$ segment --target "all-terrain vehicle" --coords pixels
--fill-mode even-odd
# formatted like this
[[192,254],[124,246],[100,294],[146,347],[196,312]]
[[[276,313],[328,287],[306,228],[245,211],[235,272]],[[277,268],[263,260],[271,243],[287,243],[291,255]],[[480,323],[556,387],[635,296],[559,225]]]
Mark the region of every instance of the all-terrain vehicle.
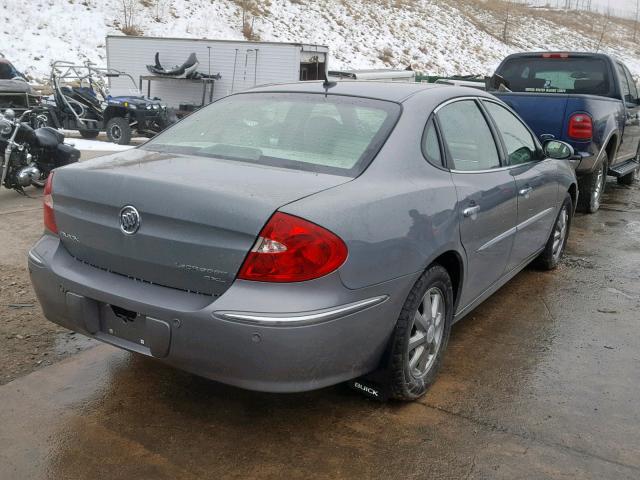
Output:
[[19,115],[28,110],[40,104],[40,96],[33,93],[32,87],[28,82],[24,74],[17,70],[7,58],[0,52],[0,110],[10,109]]
[[[133,134],[149,137],[153,136],[175,121],[175,114],[156,98],[152,99],[141,95],[131,75],[114,69],[94,67],[89,61],[83,65],[75,65],[71,63],[58,61],[53,63],[50,82],[53,89],[53,96],[43,102],[42,107],[35,113],[33,122],[35,127],[48,126],[79,131],[82,137],[90,139],[97,137],[101,131],[105,131],[110,141],[122,145],[128,145]],[[111,96],[108,87],[108,79],[114,77],[127,77],[131,80],[133,96]]]

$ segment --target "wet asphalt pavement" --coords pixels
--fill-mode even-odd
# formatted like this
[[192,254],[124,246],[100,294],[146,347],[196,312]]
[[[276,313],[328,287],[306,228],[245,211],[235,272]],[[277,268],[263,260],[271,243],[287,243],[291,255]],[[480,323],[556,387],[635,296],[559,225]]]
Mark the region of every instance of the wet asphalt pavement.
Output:
[[454,328],[443,370],[434,386],[421,401],[409,404],[372,402],[341,386],[303,394],[279,395],[249,392],[221,385],[105,345],[97,346],[0,387],[0,479],[115,479],[278,478],[583,479],[640,479],[640,186],[620,187],[610,181],[602,210],[595,215],[575,217],[566,259],[555,273],[526,269]]

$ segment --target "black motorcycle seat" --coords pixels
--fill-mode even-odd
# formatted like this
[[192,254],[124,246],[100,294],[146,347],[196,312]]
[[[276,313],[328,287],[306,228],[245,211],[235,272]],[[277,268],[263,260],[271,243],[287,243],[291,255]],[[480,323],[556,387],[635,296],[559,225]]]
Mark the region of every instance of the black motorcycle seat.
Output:
[[56,148],[60,144],[64,142],[64,135],[55,129],[51,127],[43,127],[35,130],[35,135],[38,143],[40,147],[45,148]]

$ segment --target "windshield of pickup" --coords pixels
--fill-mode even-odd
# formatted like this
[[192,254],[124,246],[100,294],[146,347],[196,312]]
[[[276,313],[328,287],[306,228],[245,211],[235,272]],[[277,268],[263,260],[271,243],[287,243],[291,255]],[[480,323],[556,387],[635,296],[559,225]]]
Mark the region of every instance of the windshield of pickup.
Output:
[[209,157],[324,173],[356,176],[364,170],[387,138],[400,113],[400,105],[388,101],[333,95],[282,92],[278,93],[248,93],[229,96],[210,105],[191,115],[145,144],[142,148],[155,151]]
[[579,57],[571,58],[518,57],[505,61],[499,73],[508,83],[508,88],[515,92],[588,94],[607,96],[611,94],[612,87],[607,63],[603,59]]

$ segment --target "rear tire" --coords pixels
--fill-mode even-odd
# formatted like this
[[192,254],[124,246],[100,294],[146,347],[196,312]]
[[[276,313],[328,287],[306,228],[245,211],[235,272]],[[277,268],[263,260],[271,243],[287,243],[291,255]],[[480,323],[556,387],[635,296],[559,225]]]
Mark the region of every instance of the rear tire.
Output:
[[578,179],[579,196],[578,199],[578,210],[585,213],[596,213],[600,207],[601,198],[605,188],[607,174],[608,158],[605,153],[604,158],[596,169],[592,173],[583,176]]
[[551,233],[544,250],[536,260],[536,265],[543,270],[552,270],[557,267],[563,255],[569,235],[572,217],[573,208],[572,199],[569,193],[566,193],[564,201],[555,222]]
[[107,122],[106,131],[108,139],[113,143],[121,145],[128,145],[130,142],[132,134],[131,128],[127,120],[122,117],[113,117]]
[[433,383],[440,368],[451,330],[453,315],[453,292],[451,280],[446,270],[442,266],[435,264],[425,271],[413,287],[406,300],[399,317],[391,341],[391,353],[389,359],[389,390],[393,398],[406,401],[414,400],[424,395]]

